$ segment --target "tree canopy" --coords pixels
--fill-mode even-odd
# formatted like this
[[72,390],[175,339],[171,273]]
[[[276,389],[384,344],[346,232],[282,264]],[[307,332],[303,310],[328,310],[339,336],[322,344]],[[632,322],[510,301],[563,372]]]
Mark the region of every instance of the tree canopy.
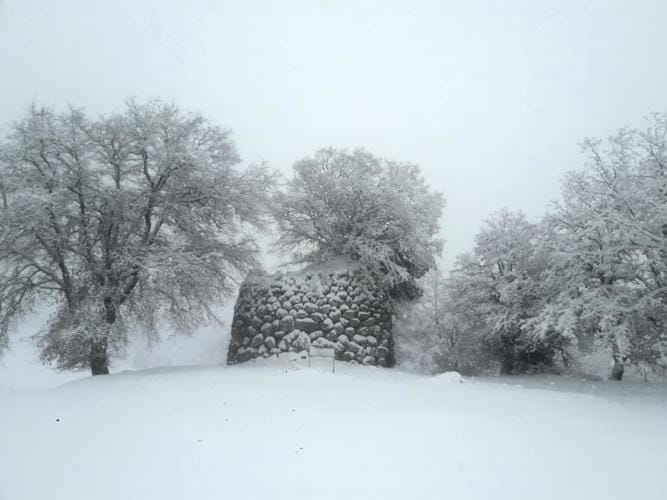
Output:
[[667,178],[667,115],[655,114],[648,118],[649,126],[644,130],[621,129],[606,141],[588,139],[582,144],[587,163],[583,169],[569,172],[564,179],[561,199],[554,204],[542,220],[531,224],[522,214],[502,210],[491,217],[479,231],[473,250],[458,257],[448,279],[435,279],[440,302],[448,312],[439,314],[426,295],[418,306],[422,316],[438,319],[426,324],[427,331],[418,331],[415,340],[424,339],[430,343],[425,349],[439,348],[449,363],[462,353],[450,347],[452,336],[463,331],[471,344],[485,349],[490,361],[501,365],[501,370],[510,373],[555,366],[560,360],[563,368],[575,368],[580,356],[595,351],[607,351],[613,361],[611,377],[620,381],[627,364],[635,366],[646,376],[649,371],[667,372]]
[[274,180],[263,166],[238,169],[240,161],[229,132],[214,125],[201,115],[187,113],[158,100],[146,103],[128,102],[124,112],[91,120],[78,108],[62,113],[32,106],[24,119],[14,124],[6,140],[0,144],[0,190],[3,196],[0,211],[0,339],[6,342],[8,328],[40,299],[51,301],[58,308],[40,342],[44,361],[54,361],[62,368],[91,368],[94,374],[107,372],[109,355],[126,343],[130,325],[140,324],[150,333],[160,318],[170,321],[179,331],[189,331],[215,316],[211,307],[232,290],[234,279],[256,263],[257,247],[247,229],[262,226],[266,214],[265,203]]
[[277,195],[273,207],[279,233],[278,247],[293,254],[295,262],[321,262],[338,257],[359,261],[372,275],[396,297],[414,297],[417,293],[415,280],[435,266],[435,257],[441,252],[443,243],[439,236],[439,223],[444,203],[442,195],[429,189],[417,165],[380,159],[362,148],[351,151],[330,148],[317,151],[313,156],[302,159],[295,164],[293,178],[287,182],[286,190]]
[[562,201],[557,202],[545,221],[549,231],[550,263],[545,279],[551,284],[551,293],[541,317],[540,331],[554,330],[565,336],[592,337],[610,347],[615,361],[615,377],[620,378],[624,361],[656,367],[667,367],[667,273],[667,115],[654,114],[649,119],[649,127],[643,131],[623,129],[611,137],[606,144],[596,140],[588,140],[582,145],[588,161],[585,170],[568,174],[563,185]]

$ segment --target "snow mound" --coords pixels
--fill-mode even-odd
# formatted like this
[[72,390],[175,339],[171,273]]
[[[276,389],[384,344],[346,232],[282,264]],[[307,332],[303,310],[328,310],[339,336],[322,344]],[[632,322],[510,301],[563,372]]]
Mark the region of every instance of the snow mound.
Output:
[[359,262],[342,258],[338,258],[322,263],[314,263],[308,264],[300,268],[291,270],[281,270],[271,273],[259,268],[253,269],[245,278],[244,283],[252,285],[262,285],[266,286],[289,279],[293,279],[300,284],[306,279],[317,279],[318,275],[325,275],[356,272],[361,267]]
[[458,372],[454,371],[449,371],[435,376],[434,378],[438,383],[457,384],[463,383],[463,378]]

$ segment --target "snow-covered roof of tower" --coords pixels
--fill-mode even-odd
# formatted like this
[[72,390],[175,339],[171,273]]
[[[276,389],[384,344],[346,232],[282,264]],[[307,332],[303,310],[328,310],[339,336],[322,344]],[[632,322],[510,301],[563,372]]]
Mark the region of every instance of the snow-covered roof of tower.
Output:
[[268,285],[291,278],[298,281],[308,279],[312,276],[338,274],[356,271],[361,267],[359,262],[342,258],[338,258],[322,263],[314,263],[306,265],[300,269],[289,271],[270,274],[261,269],[255,269],[249,272],[244,281],[243,284]]

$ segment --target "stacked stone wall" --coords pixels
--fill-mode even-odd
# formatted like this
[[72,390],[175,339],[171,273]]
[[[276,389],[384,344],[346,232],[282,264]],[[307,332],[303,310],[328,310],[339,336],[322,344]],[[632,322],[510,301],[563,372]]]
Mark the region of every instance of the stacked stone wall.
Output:
[[260,357],[279,356],[283,353],[307,351],[312,347],[334,349],[338,360],[381,366],[392,366],[394,362],[391,309],[386,295],[377,291],[358,269],[338,269],[273,275],[250,275],[241,286],[235,309],[227,360],[229,365]]

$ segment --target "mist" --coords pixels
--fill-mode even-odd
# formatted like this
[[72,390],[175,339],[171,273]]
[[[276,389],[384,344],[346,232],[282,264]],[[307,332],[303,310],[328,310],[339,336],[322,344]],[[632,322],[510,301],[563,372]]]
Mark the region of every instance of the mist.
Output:
[[592,1],[538,2],[534,1],[468,2],[321,1],[317,2],[95,1],[9,1],[0,2],[0,60],[4,61],[0,81],[0,114],[5,122],[21,117],[31,102],[63,109],[66,103],[86,108],[91,114],[113,112],[129,97],[146,98],[156,96],[202,113],[232,131],[244,163],[265,162],[288,175],[293,163],[321,147],[364,147],[383,157],[418,163],[431,187],[445,194],[447,205],[442,225],[446,243],[441,267],[450,268],[455,256],[471,246],[475,232],[489,213],[504,207],[523,210],[530,218],[540,217],[550,200],[558,197],[562,174],[583,164],[578,145],[585,137],[605,137],[620,126],[641,127],[647,114],[664,108],[664,89],[667,84],[667,37],[663,36],[667,5],[661,1]]

